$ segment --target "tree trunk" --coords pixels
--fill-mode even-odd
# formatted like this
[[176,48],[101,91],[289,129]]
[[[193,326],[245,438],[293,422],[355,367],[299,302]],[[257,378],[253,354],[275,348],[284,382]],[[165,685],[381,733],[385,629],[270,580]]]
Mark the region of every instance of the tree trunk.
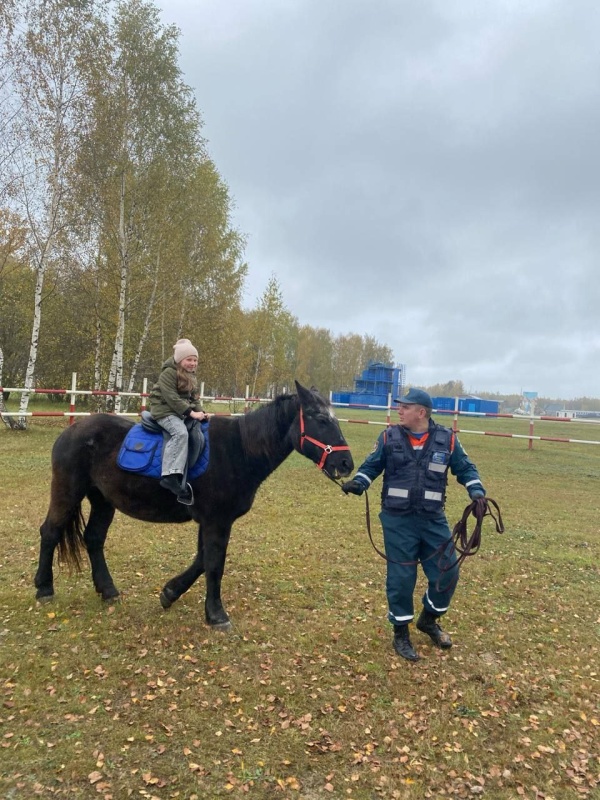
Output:
[[[1,418],[3,423],[8,427],[12,429],[16,428],[17,424],[15,420],[12,416],[2,416]],[[2,349],[0,346],[0,387],[2,384],[3,374],[4,358],[4,354]],[[0,391],[0,412],[6,412],[6,408],[4,400],[4,393]]]
[[[109,376],[108,387],[109,391],[123,391],[123,358],[125,327],[125,315],[128,275],[128,236],[125,224],[125,173],[123,172],[121,178],[119,227],[120,282],[117,328],[111,366]],[[111,405],[118,414],[121,410],[121,396],[115,396]]]
[[[160,264],[160,250],[158,251],[156,262],[152,291],[146,312],[143,329],[133,363],[127,390],[129,392],[133,392],[139,363],[145,342],[148,336],[151,321],[156,300],[158,284]],[[125,398],[125,407],[127,408],[129,398]]]

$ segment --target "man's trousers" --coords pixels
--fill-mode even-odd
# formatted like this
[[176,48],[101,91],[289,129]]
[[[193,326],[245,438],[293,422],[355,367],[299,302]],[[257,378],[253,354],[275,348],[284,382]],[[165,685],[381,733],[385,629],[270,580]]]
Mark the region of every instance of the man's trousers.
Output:
[[417,568],[420,563],[428,580],[428,586],[422,600],[425,610],[437,616],[443,615],[448,609],[459,578],[459,571],[455,549],[446,517],[443,513],[431,518],[414,513],[396,514],[382,510],[379,516],[383,530],[387,568],[386,590],[388,603],[388,618],[394,625],[408,624],[414,617],[413,596],[417,578]]

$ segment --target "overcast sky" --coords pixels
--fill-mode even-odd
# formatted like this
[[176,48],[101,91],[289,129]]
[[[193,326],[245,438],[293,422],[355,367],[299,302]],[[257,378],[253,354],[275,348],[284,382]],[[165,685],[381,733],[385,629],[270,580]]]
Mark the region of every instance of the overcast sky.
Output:
[[369,334],[392,348],[397,362],[406,364],[408,383],[421,386],[460,378],[468,391],[533,392],[552,397],[600,396],[600,248],[600,3],[596,0],[170,0],[157,0],[164,22],[178,25],[183,78],[195,91],[209,151],[235,202],[234,225],[249,238],[245,255],[250,270],[243,304],[252,308],[274,273],[287,307],[302,324],[329,328],[333,333]]

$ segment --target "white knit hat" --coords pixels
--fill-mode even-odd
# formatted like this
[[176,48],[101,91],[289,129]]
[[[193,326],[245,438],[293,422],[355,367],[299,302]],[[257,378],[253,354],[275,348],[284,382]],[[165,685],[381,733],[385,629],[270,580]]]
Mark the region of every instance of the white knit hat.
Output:
[[179,339],[173,347],[174,351],[174,360],[177,364],[187,357],[192,356],[198,357],[198,351],[188,338],[182,338],[184,339]]

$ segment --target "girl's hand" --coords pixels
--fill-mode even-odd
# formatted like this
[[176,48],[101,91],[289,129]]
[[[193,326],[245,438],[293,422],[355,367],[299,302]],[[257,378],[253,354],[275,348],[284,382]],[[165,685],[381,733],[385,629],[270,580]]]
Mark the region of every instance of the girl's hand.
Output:
[[203,411],[191,411],[189,416],[194,419],[196,419],[202,421],[208,420],[209,417],[207,413]]

